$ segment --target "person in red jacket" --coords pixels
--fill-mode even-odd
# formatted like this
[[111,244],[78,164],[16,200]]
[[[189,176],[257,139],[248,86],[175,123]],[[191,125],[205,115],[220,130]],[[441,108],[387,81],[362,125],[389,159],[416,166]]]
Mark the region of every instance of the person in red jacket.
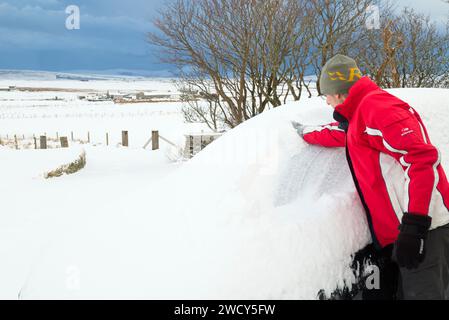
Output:
[[[419,114],[407,103],[380,88],[368,77],[362,75],[354,60],[344,55],[337,55],[325,63],[319,81],[321,93],[326,96],[326,102],[335,109],[333,115],[336,122],[321,126],[306,126],[294,122],[294,127],[307,143],[329,147],[345,147],[349,167],[362,203],[365,209],[374,245],[377,249],[384,250],[399,267],[400,281],[399,296],[405,299],[448,299],[449,285],[449,184],[441,163],[441,153],[431,142],[425,126]],[[403,170],[400,179],[392,173],[395,169]]]

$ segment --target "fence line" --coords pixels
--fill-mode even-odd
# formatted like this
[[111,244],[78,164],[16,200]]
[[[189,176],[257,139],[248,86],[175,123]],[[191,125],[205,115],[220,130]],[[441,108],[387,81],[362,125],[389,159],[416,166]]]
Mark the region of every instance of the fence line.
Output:
[[[65,148],[69,147],[69,140],[67,136],[60,135],[60,132],[56,132],[56,139],[47,136],[47,133],[39,135],[34,134],[28,138],[23,134],[19,135],[15,134],[11,138],[9,134],[5,136],[0,135],[0,145],[16,149],[38,149],[61,148]],[[143,149],[146,149],[151,142],[152,146],[152,150],[158,150],[160,145],[161,140],[175,147],[179,147],[177,145],[159,134],[158,130],[152,130],[149,140],[144,144]],[[91,144],[91,137],[89,130],[86,135],[87,140],[80,139],[76,139],[73,130],[70,133],[70,143]],[[122,130],[121,135],[121,142],[117,144],[125,147],[129,147],[130,137],[127,130]],[[110,141],[109,132],[106,132],[105,137],[105,145],[109,147]],[[104,144],[103,142],[99,144]]]

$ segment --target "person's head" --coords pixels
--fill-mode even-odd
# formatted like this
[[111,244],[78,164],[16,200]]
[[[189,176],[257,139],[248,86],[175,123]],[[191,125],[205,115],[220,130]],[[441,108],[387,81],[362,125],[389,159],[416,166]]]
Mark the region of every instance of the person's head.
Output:
[[320,93],[326,97],[326,103],[334,108],[338,105],[344,102],[348,95],[349,90],[362,76],[362,75],[355,61],[351,58],[340,54],[338,54],[327,61],[322,70],[319,81]]

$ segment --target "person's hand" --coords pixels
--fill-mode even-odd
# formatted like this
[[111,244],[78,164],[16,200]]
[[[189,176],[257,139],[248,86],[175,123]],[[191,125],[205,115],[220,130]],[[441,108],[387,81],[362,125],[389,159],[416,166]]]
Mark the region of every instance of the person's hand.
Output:
[[293,127],[301,137],[303,137],[303,133],[305,126],[302,124],[295,121],[291,121],[291,123]]
[[399,227],[400,232],[397,240],[395,244],[395,255],[399,266],[409,269],[416,269],[419,265],[424,260],[426,251],[425,244],[426,237],[431,224],[431,217],[425,215],[421,215],[409,213],[405,213],[402,219],[402,223]]

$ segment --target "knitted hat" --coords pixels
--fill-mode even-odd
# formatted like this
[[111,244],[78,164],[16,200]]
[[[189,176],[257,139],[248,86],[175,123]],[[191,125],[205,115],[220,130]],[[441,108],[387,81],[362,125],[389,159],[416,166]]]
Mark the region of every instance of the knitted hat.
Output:
[[322,69],[321,75],[319,80],[320,90],[322,95],[346,94],[355,82],[360,79],[362,75],[355,61],[351,58],[345,55],[337,54],[329,60],[327,62]]

